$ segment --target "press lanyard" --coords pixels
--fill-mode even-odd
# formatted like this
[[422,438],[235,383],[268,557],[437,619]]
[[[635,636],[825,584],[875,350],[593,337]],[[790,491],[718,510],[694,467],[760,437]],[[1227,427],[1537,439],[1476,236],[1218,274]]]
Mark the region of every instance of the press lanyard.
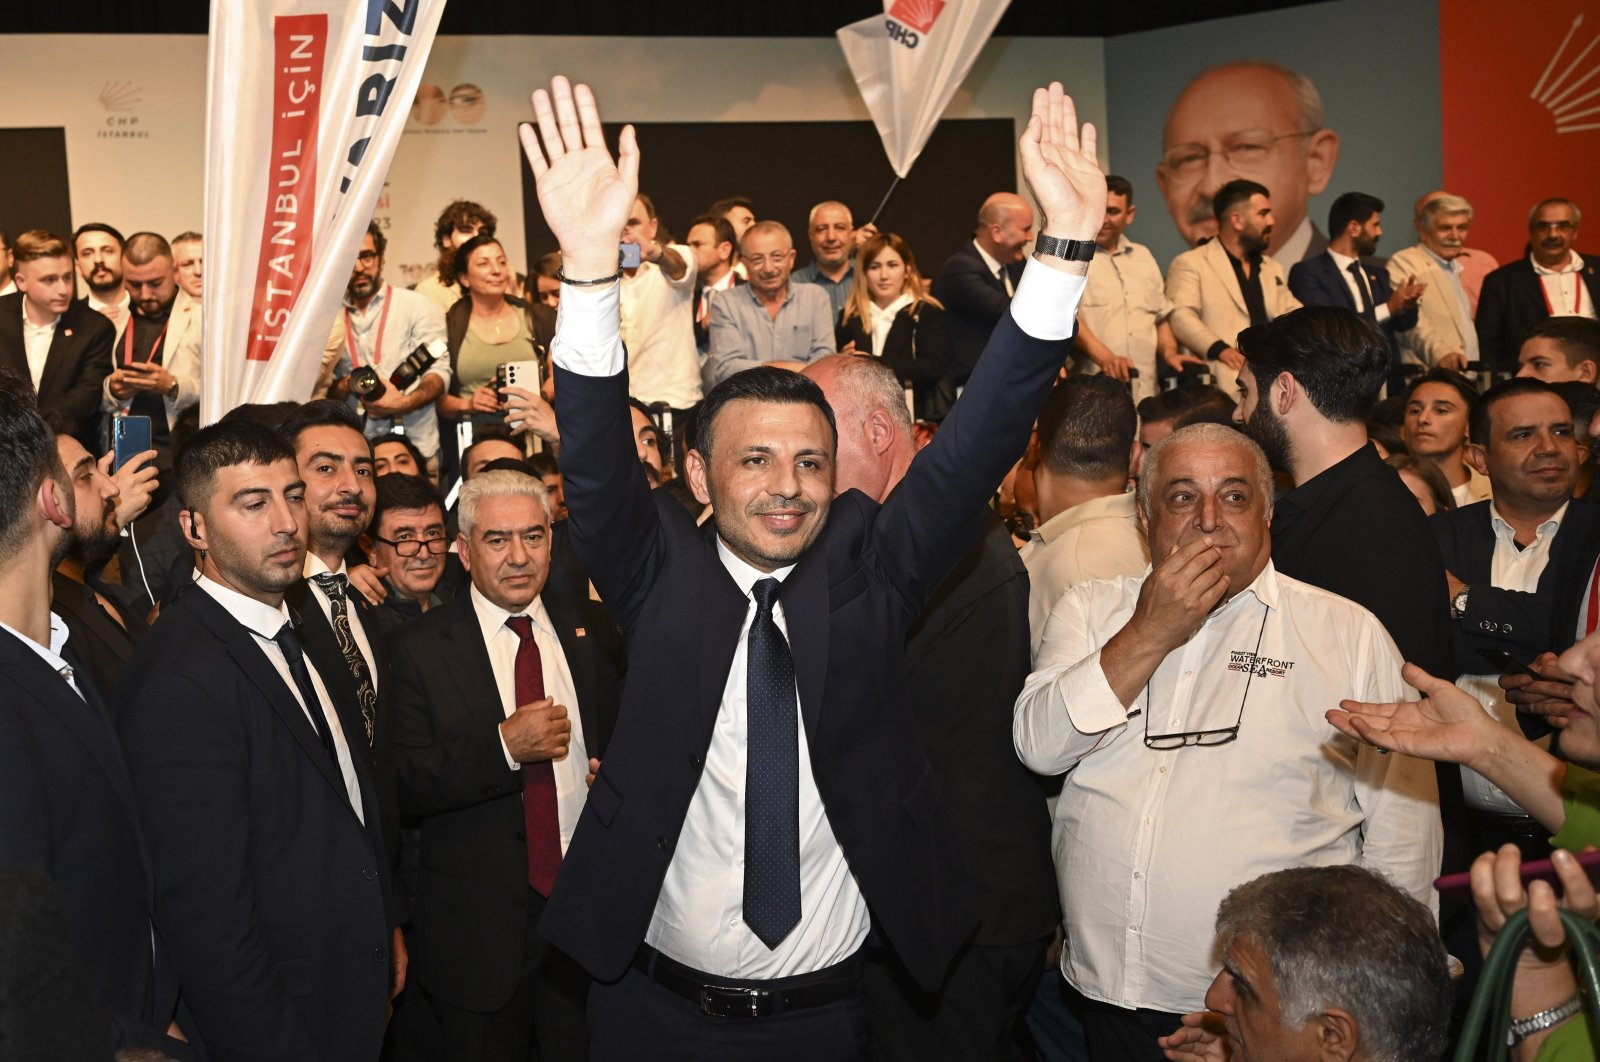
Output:
[[[129,365],[134,363],[134,335],[136,315],[130,313],[125,331],[124,350],[124,364]],[[152,346],[147,362],[154,362],[157,354],[161,350],[165,335],[170,325],[170,315]]]
[[[383,292],[383,306],[380,316],[373,346],[371,364],[375,366],[381,363],[381,347],[389,309],[392,302],[390,286],[386,285]],[[345,307],[344,316],[346,328],[346,342],[352,370],[360,367],[359,355],[354,338],[354,330],[349,308]]]

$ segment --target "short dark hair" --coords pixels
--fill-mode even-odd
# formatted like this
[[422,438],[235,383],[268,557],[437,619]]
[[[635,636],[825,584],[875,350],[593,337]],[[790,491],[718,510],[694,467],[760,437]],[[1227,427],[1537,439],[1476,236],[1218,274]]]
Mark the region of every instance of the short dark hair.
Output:
[[1457,508],[1451,487],[1437,464],[1431,460],[1415,456],[1403,451],[1393,452],[1384,461],[1398,473],[1408,473],[1420,479],[1427,488],[1434,501],[1436,511],[1452,511]]
[[752,214],[756,213],[751,199],[743,196],[731,196],[717,200],[707,209],[707,213],[725,217],[733,209],[740,207],[749,210]]
[[1223,223],[1230,213],[1242,202],[1246,202],[1254,195],[1269,196],[1268,189],[1260,183],[1246,179],[1236,179],[1226,183],[1218,190],[1213,199],[1213,214],[1219,224]]
[[93,232],[100,232],[111,236],[117,243],[119,250],[126,246],[126,241],[121,232],[109,224],[94,222],[90,222],[82,225],[73,232],[71,240],[73,253],[76,254],[78,241],[82,235]]
[[437,250],[444,251],[446,242],[453,234],[457,227],[481,226],[484,234],[493,235],[497,225],[497,217],[486,208],[474,201],[458,199],[448,204],[437,218],[435,225],[435,245]]
[[742,400],[781,404],[810,404],[822,411],[833,436],[832,445],[836,452],[838,434],[834,413],[820,387],[809,378],[789,370],[768,366],[757,366],[736,373],[714,386],[701,405],[696,428],[696,447],[707,460],[712,455],[715,419],[722,408],[732,402]]
[[504,442],[523,450],[522,444],[514,438],[509,428],[502,424],[491,423],[483,425],[474,425],[473,430],[473,442],[460,453],[460,475],[465,479],[472,451],[482,445],[491,442]]
[[372,220],[367,227],[367,234],[372,237],[375,250],[380,260],[385,257],[387,242],[387,238],[376,220]]
[[1231,417],[1232,401],[1218,389],[1210,385],[1194,383],[1180,385],[1145,398],[1138,403],[1137,410],[1140,421],[1146,424],[1174,421],[1202,405],[1226,403]]
[[223,468],[246,464],[269,465],[285,460],[294,463],[295,453],[289,442],[277,431],[249,417],[226,417],[221,421],[198,430],[179,453],[174,464],[177,492],[183,506],[193,511],[208,501],[214,488],[217,474]]
[[1328,236],[1335,239],[1344,233],[1349,223],[1364,224],[1376,214],[1381,214],[1385,208],[1384,201],[1374,196],[1359,192],[1349,192],[1339,195],[1330,206]]
[[372,451],[376,460],[376,449],[379,445],[391,443],[402,445],[410,454],[418,470],[425,469],[427,464],[426,460],[417,447],[408,436],[400,435],[392,433],[370,440]]
[[378,478],[375,484],[376,496],[372,520],[369,527],[374,535],[378,531],[384,514],[392,510],[406,511],[423,509],[436,505],[443,514],[443,503],[437,491],[425,476],[396,473]]
[[1234,421],[1235,401],[1225,393],[1214,387],[1205,387],[1196,397],[1188,408],[1180,412],[1174,422],[1174,431],[1194,424],[1213,423],[1236,428]]
[[1594,362],[1600,371],[1600,322],[1584,317],[1567,315],[1547,318],[1530,327],[1523,337],[1523,343],[1536,338],[1548,339],[1560,348],[1569,365],[1573,367],[1584,361]]
[[1572,414],[1577,436],[1581,444],[1589,439],[1588,426],[1596,412],[1600,412],[1600,389],[1594,385],[1580,381],[1565,381],[1552,385],[1567,403]]
[[465,275],[468,263],[472,254],[479,248],[489,245],[503,246],[494,235],[487,233],[481,233],[467,241],[455,250],[452,262],[452,272],[458,283]]
[[329,399],[319,399],[300,404],[279,421],[277,427],[279,432],[291,447],[297,447],[299,435],[312,427],[343,427],[351,429],[360,434],[364,434],[361,417],[345,402]]
[[1355,312],[1340,307],[1306,306],[1240,332],[1235,342],[1259,388],[1264,391],[1281,373],[1288,372],[1305,392],[1313,407],[1326,419],[1336,423],[1365,422],[1389,371],[1391,352],[1385,335]]
[[1490,445],[1492,407],[1500,401],[1521,395],[1536,394],[1547,394],[1567,403],[1561,392],[1548,383],[1531,377],[1513,377],[1494,384],[1472,403],[1469,414],[1468,437],[1470,442],[1485,446]]
[[1416,378],[1409,384],[1405,392],[1405,401],[1409,403],[1416,390],[1424,384],[1433,383],[1446,384],[1457,391],[1466,405],[1470,406],[1478,401],[1480,393],[1477,388],[1467,377],[1448,369],[1435,367]]
[[737,250],[738,240],[731,224],[723,214],[704,214],[695,218],[690,224],[688,232],[695,227],[704,224],[712,227],[714,231],[714,238],[717,243],[727,242]]
[[1108,193],[1120,195],[1124,197],[1128,205],[1133,205],[1133,187],[1130,181],[1124,177],[1117,175],[1108,175],[1106,179]]
[[542,478],[551,475],[560,475],[558,460],[548,451],[540,451],[529,456],[527,463],[532,470],[536,477]]
[[1265,874],[1231,891],[1218,907],[1217,938],[1224,950],[1238,937],[1248,937],[1261,949],[1270,965],[1281,1008],[1281,1025],[1293,1030],[1331,1007],[1346,1010],[1358,1021],[1361,1040],[1372,1057],[1384,1059],[1439,1058],[1447,1044],[1453,997],[1448,955],[1434,919],[1425,906],[1380,875],[1362,867],[1341,865],[1291,868]]
[[1365,419],[1369,439],[1381,445],[1388,453],[1404,455],[1410,453],[1404,439],[1404,428],[1406,401],[1403,394],[1392,394],[1375,403]]
[[1038,435],[1043,466],[1053,473],[1097,480],[1128,475],[1131,447],[1137,431],[1137,418],[1128,386],[1107,376],[1075,374],[1055,387],[1044,404],[1038,419]]
[[175,257],[170,244],[165,237],[157,233],[142,231],[129,236],[124,246],[123,252],[126,264],[134,266],[147,265],[158,258],[165,258],[169,261],[173,261]]
[[479,475],[495,471],[509,471],[536,478],[529,463],[522,458],[501,457],[486,463],[479,471]]
[[47,476],[56,475],[62,482],[66,479],[55,444],[55,434],[40,416],[34,391],[28,382],[0,369],[0,558],[14,558],[27,532],[26,514],[32,510],[29,500]]

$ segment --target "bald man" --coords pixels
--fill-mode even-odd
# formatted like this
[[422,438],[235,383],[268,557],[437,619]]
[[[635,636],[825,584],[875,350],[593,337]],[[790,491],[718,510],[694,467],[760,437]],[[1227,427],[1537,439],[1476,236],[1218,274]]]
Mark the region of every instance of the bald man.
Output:
[[1248,179],[1268,187],[1277,222],[1267,251],[1286,267],[1324,252],[1328,238],[1314,227],[1307,213],[1308,199],[1326,189],[1339,153],[1339,135],[1323,127],[1324,115],[1319,93],[1310,80],[1293,70],[1269,62],[1249,61],[1217,65],[1196,76],[1175,99],[1164,124],[1161,160],[1155,175],[1171,216],[1185,242],[1191,246],[1218,233],[1211,200],[1218,189],[1231,180]]
[[1007,308],[1032,243],[1035,216],[1031,205],[1018,194],[1002,192],[991,195],[979,210],[973,241],[959,249],[945,264],[933,284],[934,295],[945,305],[950,344],[950,356],[947,370],[954,385],[964,385],[995,326]]

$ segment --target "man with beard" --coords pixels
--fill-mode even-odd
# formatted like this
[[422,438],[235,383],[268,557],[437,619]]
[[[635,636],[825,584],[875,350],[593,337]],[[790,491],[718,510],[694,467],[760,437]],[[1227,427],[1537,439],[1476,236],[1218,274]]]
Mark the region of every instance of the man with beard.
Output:
[[788,228],[775,221],[759,221],[749,227],[740,241],[740,256],[748,271],[748,283],[721,293],[711,304],[711,349],[704,371],[708,385],[714,385],[742,370],[765,364],[798,371],[808,362],[835,353],[835,332],[829,296],[816,285],[791,283],[795,252]]
[[[427,474],[436,479],[440,443],[435,401],[449,384],[451,370],[446,348],[445,315],[427,296],[382,282],[386,237],[374,222],[363,239],[349,284],[342,317],[343,347],[334,366],[329,398],[349,401],[352,408],[365,412],[365,436],[375,439],[394,432],[409,437],[428,462]],[[420,347],[425,347],[436,359],[402,391],[389,378]],[[365,366],[376,371],[382,382],[381,392],[362,399],[350,392],[351,373]]]
[[1231,394],[1244,359],[1236,345],[1237,334],[1248,326],[1259,326],[1300,306],[1287,285],[1283,267],[1266,252],[1275,225],[1267,188],[1249,180],[1233,180],[1221,187],[1213,200],[1218,237],[1173,259],[1167,274],[1167,294],[1173,308],[1169,319],[1176,338],[1191,353],[1207,359],[1216,387]]
[[147,630],[146,619],[116,592],[120,589],[101,582],[96,576],[117,549],[120,530],[147,509],[156,483],[156,469],[149,462],[155,451],[137,455],[112,475],[110,453],[97,461],[75,438],[58,432],[55,445],[75,498],[76,514],[67,550],[52,575],[53,610],[65,621],[76,653],[98,690],[114,693],[120,686],[121,674],[136,644]]
[[310,657],[284,593],[302,579],[308,518],[306,489],[290,446],[273,429],[236,415],[196,432],[177,460],[176,473],[184,537],[201,558],[199,578],[166,608],[130,663],[119,699],[119,727],[153,860],[157,927],[170,945],[197,1028],[213,1058],[375,1059],[382,1045],[390,983],[391,931],[389,875],[380,830],[379,797],[365,757],[362,713],[332,670]]
[[1388,272],[1366,260],[1374,255],[1383,233],[1381,219],[1384,203],[1376,197],[1358,192],[1347,192],[1336,198],[1329,212],[1329,246],[1323,253],[1296,262],[1289,271],[1289,287],[1303,305],[1336,306],[1352,310],[1382,329],[1389,338],[1393,359],[1399,363],[1399,334],[1413,329],[1418,321],[1417,303],[1427,286],[1409,276],[1392,288]]
[[1521,344],[1531,326],[1549,317],[1569,315],[1596,319],[1600,298],[1600,258],[1584,255],[1576,251],[1581,215],[1578,205],[1568,198],[1551,198],[1538,203],[1528,215],[1529,255],[1498,268],[1484,280],[1475,318],[1482,360],[1495,368],[1514,369]]
[[131,311],[131,299],[124,287],[122,260],[125,239],[119,231],[108,224],[92,222],[80,227],[72,236],[73,253],[80,274],[90,290],[83,301],[92,309],[106,316],[120,335]]
[[170,427],[181,412],[198,402],[200,382],[200,332],[197,315],[174,316],[174,305],[179,293],[172,248],[161,235],[141,231],[128,239],[121,260],[122,276],[133,307],[113,351],[115,367],[104,383],[105,411],[149,416],[159,469],[170,470],[172,457]]

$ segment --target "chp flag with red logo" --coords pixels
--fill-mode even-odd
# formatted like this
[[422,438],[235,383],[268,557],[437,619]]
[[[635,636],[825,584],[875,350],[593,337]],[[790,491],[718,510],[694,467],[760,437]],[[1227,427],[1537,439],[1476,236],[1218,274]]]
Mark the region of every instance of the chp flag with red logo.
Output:
[[865,19],[835,31],[854,78],[883,141],[891,165],[899,179],[905,178],[948,104],[1008,6],[1010,0],[885,0],[885,16]]
[[211,423],[239,404],[305,400],[312,391],[340,302],[423,73],[445,0],[211,0],[208,66],[205,281],[201,421]]

